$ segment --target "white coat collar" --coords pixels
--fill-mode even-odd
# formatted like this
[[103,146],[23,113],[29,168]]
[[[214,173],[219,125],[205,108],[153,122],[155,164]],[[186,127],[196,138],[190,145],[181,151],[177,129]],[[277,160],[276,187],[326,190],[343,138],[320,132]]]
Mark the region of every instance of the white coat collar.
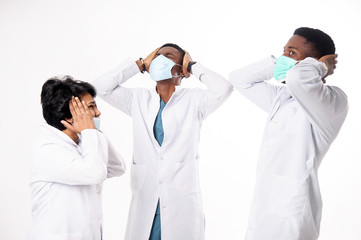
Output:
[[56,128],[46,123],[43,123],[40,125],[42,130],[44,130],[48,133],[50,133],[54,136],[76,147],[78,147],[78,146],[68,135]]
[[[180,86],[175,86],[175,89],[171,97],[167,103],[168,104],[171,100],[172,98],[178,95],[183,88]],[[160,95],[158,93],[156,89],[156,85],[153,89],[152,87],[152,92],[153,94],[158,96],[160,100]]]

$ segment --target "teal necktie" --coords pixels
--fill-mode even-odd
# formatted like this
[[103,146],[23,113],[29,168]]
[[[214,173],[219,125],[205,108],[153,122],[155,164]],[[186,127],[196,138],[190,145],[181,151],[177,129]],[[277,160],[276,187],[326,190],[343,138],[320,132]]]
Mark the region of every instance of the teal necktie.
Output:
[[161,115],[164,108],[166,104],[161,98],[160,101],[160,107],[157,115],[155,121],[153,130],[155,138],[161,147],[164,137],[164,133],[162,121],[162,117]]
[[[161,115],[164,108],[166,104],[161,98],[160,101],[160,107],[157,115],[155,121],[153,130],[155,138],[161,147],[164,137],[164,132],[163,128],[162,119]],[[160,209],[159,202],[158,200],[157,210],[156,208],[156,213],[158,216],[159,219],[160,217]],[[158,218],[157,221],[156,226],[158,226],[158,224],[160,229],[160,221]]]

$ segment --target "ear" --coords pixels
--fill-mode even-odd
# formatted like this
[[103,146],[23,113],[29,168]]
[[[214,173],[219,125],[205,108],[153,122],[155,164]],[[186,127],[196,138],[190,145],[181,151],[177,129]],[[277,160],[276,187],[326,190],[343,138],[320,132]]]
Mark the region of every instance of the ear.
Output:
[[311,53],[311,56],[309,57],[316,58],[314,59],[318,60],[322,57],[319,55],[321,55],[314,46]]

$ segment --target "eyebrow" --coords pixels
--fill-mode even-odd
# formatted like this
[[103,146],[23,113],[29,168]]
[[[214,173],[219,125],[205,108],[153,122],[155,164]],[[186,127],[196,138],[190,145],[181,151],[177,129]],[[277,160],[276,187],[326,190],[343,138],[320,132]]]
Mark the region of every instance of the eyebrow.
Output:
[[[288,46],[287,48],[289,49],[293,49],[298,50],[297,48],[292,46]],[[286,47],[283,48],[286,49]]]
[[169,52],[165,54],[165,56],[169,56],[170,55],[174,57],[175,55],[173,53]]

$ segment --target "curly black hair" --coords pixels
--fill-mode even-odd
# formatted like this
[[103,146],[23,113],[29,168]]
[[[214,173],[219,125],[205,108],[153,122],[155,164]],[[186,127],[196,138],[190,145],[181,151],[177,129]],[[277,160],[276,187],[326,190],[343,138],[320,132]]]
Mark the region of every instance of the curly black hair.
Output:
[[176,49],[181,54],[182,58],[182,60],[185,54],[185,51],[180,47],[176,44],[171,43],[167,43],[163,45],[159,48],[168,47],[172,47]]
[[317,56],[315,57],[319,58],[326,55],[335,53],[335,45],[332,39],[329,35],[318,29],[316,29],[305,27],[299,27],[301,28],[297,28],[294,32],[294,35],[297,35],[303,37],[307,40],[307,42],[311,43],[316,51]]
[[81,98],[84,94],[89,93],[92,97],[96,97],[96,91],[94,87],[90,84],[79,80],[74,80],[71,76],[67,75],[62,77],[54,77],[49,79],[43,84],[42,88],[41,97],[41,101],[43,112],[43,116],[47,123],[61,131],[66,129],[64,125],[59,121],[67,119],[72,118],[69,107],[69,103],[72,97],[75,96]]

